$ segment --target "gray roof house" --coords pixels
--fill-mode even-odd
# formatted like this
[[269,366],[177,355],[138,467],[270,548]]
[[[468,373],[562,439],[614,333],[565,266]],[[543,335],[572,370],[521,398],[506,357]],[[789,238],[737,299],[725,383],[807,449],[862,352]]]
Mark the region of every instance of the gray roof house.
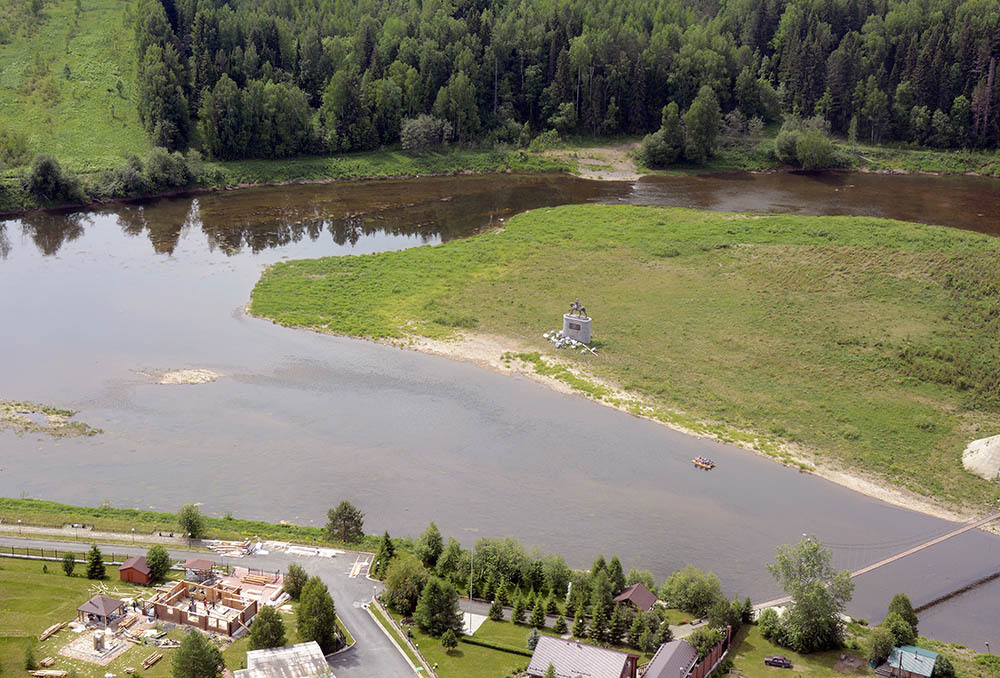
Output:
[[320,647],[315,641],[284,647],[247,651],[247,668],[234,671],[234,678],[334,678],[332,671]]
[[691,644],[683,640],[674,640],[660,646],[647,666],[642,678],[678,678],[678,676],[687,676],[690,670],[698,662],[698,652]]
[[581,676],[588,678],[636,678],[638,655],[624,653],[577,642],[543,635],[539,638],[526,673],[532,678],[543,678],[550,664],[554,667],[557,678],[574,678]]

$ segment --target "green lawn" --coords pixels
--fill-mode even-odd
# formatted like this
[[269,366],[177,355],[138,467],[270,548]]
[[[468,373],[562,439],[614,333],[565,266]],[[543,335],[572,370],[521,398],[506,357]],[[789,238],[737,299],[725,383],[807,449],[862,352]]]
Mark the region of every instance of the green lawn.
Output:
[[[858,668],[834,669],[841,654],[850,654],[842,650],[831,651],[802,655],[777,646],[764,639],[755,625],[740,630],[737,634],[730,655],[734,668],[747,676],[758,677],[791,675],[818,678],[842,677],[846,675],[870,676],[875,674],[867,668],[867,664],[862,657],[857,657]],[[773,655],[783,655],[792,661],[794,668],[790,671],[782,668],[766,666],[763,662],[764,658]]]
[[[515,356],[595,397],[619,403],[610,391],[551,363],[577,368],[642,397],[649,408],[636,411],[731,440],[740,440],[778,458],[811,466],[813,454],[930,496],[978,507],[997,494],[997,486],[965,473],[959,460],[967,441],[1000,432],[1000,397],[993,385],[1000,376],[1000,323],[993,309],[1000,276],[1000,240],[954,229],[867,218],[736,215],[667,208],[590,205],[538,210],[515,217],[504,229],[438,246],[365,256],[282,262],[267,269],[252,293],[251,312],[280,323],[349,335],[403,339],[409,333],[447,339],[469,330],[507,336],[538,353]],[[554,350],[540,334],[557,326],[569,300],[580,295],[594,318],[594,337],[599,356]]]
[[[412,626],[413,640],[430,664],[437,664],[437,672],[440,678],[504,678],[524,669],[529,663],[529,657],[460,642],[457,648],[449,653],[441,645],[440,640],[422,632],[418,627]],[[397,622],[402,618],[399,614],[392,613]]]

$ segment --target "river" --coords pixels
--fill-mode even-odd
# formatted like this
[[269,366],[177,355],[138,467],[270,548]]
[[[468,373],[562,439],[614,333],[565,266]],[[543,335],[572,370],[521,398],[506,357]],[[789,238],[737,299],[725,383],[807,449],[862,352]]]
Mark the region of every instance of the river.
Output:
[[[503,376],[464,363],[360,341],[286,329],[244,315],[243,307],[263,267],[282,259],[371,252],[437,243],[476,232],[531,207],[582,202],[624,202],[799,213],[849,213],[912,218],[1000,234],[1000,182],[962,178],[768,174],[708,177],[654,177],[634,183],[594,182],[563,176],[480,176],[258,188],[66,214],[33,214],[0,223],[0,353],[0,396],[78,409],[82,420],[105,431],[94,438],[57,439],[0,432],[0,495],[169,510],[195,500],[208,512],[322,525],[327,508],[346,498],[365,510],[367,531],[415,536],[432,520],[467,546],[480,537],[514,535],[528,545],[563,554],[574,566],[586,566],[599,554],[619,554],[626,568],[649,568],[659,580],[688,563],[719,573],[728,594],[764,599],[778,593],[765,567],[776,547],[810,533],[833,545],[837,566],[855,568],[950,529],[945,521],[891,506],[727,445],[695,439],[578,397],[555,393],[525,378]],[[1000,539],[974,531],[859,579],[850,612],[877,622],[893,594],[905,590],[918,606],[1000,570]],[[925,612],[921,633],[978,647],[986,640],[998,646],[999,579]],[[156,385],[143,371],[204,367],[224,375],[209,385]],[[713,473],[695,473],[689,460],[702,453],[720,462]]]

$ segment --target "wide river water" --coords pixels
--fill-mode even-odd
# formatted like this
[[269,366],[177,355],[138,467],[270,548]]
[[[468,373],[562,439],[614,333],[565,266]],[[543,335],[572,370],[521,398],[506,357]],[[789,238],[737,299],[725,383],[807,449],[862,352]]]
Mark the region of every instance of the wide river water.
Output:
[[[0,398],[31,400],[80,410],[79,418],[105,431],[94,438],[62,440],[0,432],[0,495],[169,510],[196,501],[209,513],[322,525],[327,508],[346,498],[363,508],[367,531],[415,536],[432,520],[467,546],[482,536],[515,536],[530,546],[563,554],[574,566],[586,566],[599,554],[619,554],[626,567],[650,568],[659,580],[689,562],[718,573],[728,594],[766,599],[779,594],[764,565],[773,559],[775,546],[811,534],[832,545],[837,567],[856,568],[951,529],[946,521],[894,507],[727,445],[696,439],[574,396],[555,393],[525,378],[501,375],[467,364],[366,342],[287,329],[244,315],[243,306],[264,267],[287,258],[367,253],[436,243],[474,233],[525,209],[566,203],[615,202],[810,214],[857,214],[919,220],[1000,234],[1000,181],[965,178],[768,174],[649,178],[634,183],[594,182],[563,176],[476,176],[249,189],[68,214],[33,214],[0,223]],[[892,595],[903,590],[921,605],[1000,570],[1000,539],[973,531],[858,579],[850,612],[878,622]],[[1000,579],[923,612],[920,632],[980,648],[985,640],[1000,648]],[[224,376],[202,385],[158,385],[142,372],[205,367]],[[720,463],[712,473],[696,473],[689,460],[700,453]]]

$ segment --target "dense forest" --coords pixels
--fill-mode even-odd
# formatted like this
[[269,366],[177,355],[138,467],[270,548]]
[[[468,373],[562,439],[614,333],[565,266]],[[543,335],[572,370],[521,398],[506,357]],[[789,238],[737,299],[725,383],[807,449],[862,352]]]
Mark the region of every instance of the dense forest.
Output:
[[403,119],[432,114],[453,140],[516,143],[546,130],[596,134],[643,134],[659,128],[664,107],[674,101],[683,114],[704,85],[712,89],[724,114],[737,110],[746,119],[778,120],[785,114],[824,118],[833,131],[878,143],[893,140],[945,148],[998,146],[1000,86],[995,86],[1000,50],[1000,3],[996,0],[636,0],[380,0],[141,0],[136,16],[140,116],[153,143],[174,150],[195,144],[217,159],[370,149],[399,142]]

